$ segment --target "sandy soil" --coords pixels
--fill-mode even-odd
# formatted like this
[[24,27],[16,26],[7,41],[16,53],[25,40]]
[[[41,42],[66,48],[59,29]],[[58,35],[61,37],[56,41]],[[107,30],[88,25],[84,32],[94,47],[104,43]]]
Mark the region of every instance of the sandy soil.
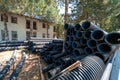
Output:
[[[17,80],[41,80],[40,67],[40,63],[39,65],[40,61],[39,56],[34,54],[31,54],[27,53],[26,56],[26,60],[24,64],[22,69],[17,78]],[[5,52],[0,52],[0,70],[2,70],[2,69],[6,64],[6,62],[8,62],[13,52],[14,51],[3,51]],[[4,80],[8,80],[9,78],[9,77],[15,68],[16,66],[19,62],[21,58],[21,51],[19,50],[17,50],[17,53],[14,64],[12,65],[10,69],[5,76]]]

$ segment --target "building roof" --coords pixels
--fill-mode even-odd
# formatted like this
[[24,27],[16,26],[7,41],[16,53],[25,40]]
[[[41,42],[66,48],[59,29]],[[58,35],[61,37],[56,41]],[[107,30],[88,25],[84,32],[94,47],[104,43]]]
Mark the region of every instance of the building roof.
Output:
[[12,14],[21,16],[28,17],[29,18],[38,20],[42,22],[49,23],[54,23],[52,21],[48,20],[47,21],[44,17],[40,16],[32,16],[32,17],[27,14],[28,13],[23,14],[11,12],[7,12],[8,14]]

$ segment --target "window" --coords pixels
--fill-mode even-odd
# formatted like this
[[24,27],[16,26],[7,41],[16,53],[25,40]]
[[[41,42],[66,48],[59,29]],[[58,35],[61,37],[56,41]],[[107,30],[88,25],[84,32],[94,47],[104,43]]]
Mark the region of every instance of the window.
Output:
[[37,35],[37,33],[35,32],[33,32],[33,37],[36,37]]
[[4,30],[1,30],[1,36],[3,42],[5,39],[5,34]]
[[[5,13],[4,15],[6,16],[6,22],[8,22],[8,17]],[[3,14],[1,14],[1,21],[3,21]]]
[[17,17],[11,16],[11,23],[17,23]]
[[47,35],[47,38],[51,37],[50,36],[49,32]]
[[33,22],[33,29],[36,30],[37,30],[36,22],[34,20]]
[[30,29],[30,20],[26,20],[26,28],[29,29]]
[[44,34],[43,32],[42,37],[45,38],[45,33]]
[[45,24],[44,22],[42,27],[45,28],[46,27]]
[[15,40],[13,41],[17,40],[18,35],[17,37],[17,31],[12,31],[12,40]]
[[30,31],[26,31],[26,40],[29,40],[30,38]]

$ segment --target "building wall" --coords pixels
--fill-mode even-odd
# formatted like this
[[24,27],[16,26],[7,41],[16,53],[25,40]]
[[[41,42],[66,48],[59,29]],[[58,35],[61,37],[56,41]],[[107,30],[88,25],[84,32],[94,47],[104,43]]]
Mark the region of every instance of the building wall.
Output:
[[[37,32],[37,37],[38,37],[42,38],[42,34],[44,33],[47,34],[47,29],[42,27],[43,25],[42,24],[44,23],[36,19],[34,19],[27,17],[14,14],[8,14],[8,20],[7,24],[9,35],[9,39],[11,42],[12,38],[11,40],[12,35],[11,37],[12,34],[11,31],[17,31],[18,39],[18,41],[21,41],[26,40],[26,31],[30,31],[30,29],[26,29],[26,20],[30,20],[33,24],[33,21],[36,21],[37,26],[37,30],[33,30],[33,32]],[[0,17],[0,42],[2,40],[1,37],[2,39],[1,34],[1,30],[4,30],[4,26],[3,21],[2,22]],[[50,33],[49,38],[53,38],[53,27],[51,24],[49,29],[48,30],[49,35]],[[11,16],[16,16],[17,18],[17,24],[15,23],[11,23]],[[45,35],[45,38],[47,38],[47,35]],[[0,12],[0,16],[1,18],[1,14]]]

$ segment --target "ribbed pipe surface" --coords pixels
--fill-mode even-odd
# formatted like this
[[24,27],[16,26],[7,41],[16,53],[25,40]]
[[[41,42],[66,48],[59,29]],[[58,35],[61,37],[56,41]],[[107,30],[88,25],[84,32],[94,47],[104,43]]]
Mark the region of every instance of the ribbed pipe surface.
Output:
[[89,56],[81,60],[82,66],[83,67],[79,67],[63,75],[59,76],[56,80],[100,80],[102,75],[105,68],[105,64],[104,63],[99,57],[95,56]]

